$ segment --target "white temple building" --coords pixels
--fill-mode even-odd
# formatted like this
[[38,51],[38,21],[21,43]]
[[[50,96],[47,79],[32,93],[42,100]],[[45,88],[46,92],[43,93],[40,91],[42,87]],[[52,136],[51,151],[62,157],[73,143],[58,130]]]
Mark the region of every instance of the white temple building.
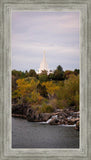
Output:
[[44,50],[43,56],[42,63],[41,61],[40,67],[38,72],[39,74],[43,71],[46,70],[49,75],[48,63],[47,65],[45,54],[45,52]]

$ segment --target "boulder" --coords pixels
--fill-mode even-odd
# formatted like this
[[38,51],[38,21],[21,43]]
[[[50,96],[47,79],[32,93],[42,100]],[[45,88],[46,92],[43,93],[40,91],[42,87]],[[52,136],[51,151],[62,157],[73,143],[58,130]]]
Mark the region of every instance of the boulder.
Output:
[[16,114],[12,114],[12,117],[19,118],[26,119],[26,115]]
[[39,113],[36,109],[35,111],[31,108],[30,107],[27,111],[26,118],[28,121],[37,122],[43,121],[47,121],[51,116],[51,113]]
[[50,125],[54,125],[59,124],[59,122],[58,124],[59,120],[55,118],[52,118],[50,122],[49,123]]
[[32,108],[28,108],[26,115],[26,119],[29,121],[33,122],[40,121],[39,113],[38,112],[33,110]]
[[74,125],[74,122],[70,120],[68,120],[68,125]]
[[75,123],[80,120],[79,119],[79,118],[73,118],[70,120],[74,123]]
[[52,114],[50,113],[40,113],[41,121],[45,121],[45,122],[49,119],[51,118]]
[[77,120],[75,129],[79,131],[79,120],[78,122]]
[[15,115],[13,114],[20,115],[26,115],[28,107],[29,106],[24,105],[20,105],[16,104],[17,105],[13,104],[12,107],[12,114]]

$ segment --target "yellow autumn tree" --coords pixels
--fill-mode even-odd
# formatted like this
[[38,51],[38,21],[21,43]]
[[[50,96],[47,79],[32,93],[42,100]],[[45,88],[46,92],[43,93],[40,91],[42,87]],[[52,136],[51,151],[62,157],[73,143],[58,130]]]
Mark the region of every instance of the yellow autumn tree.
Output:
[[[34,79],[30,79],[32,80],[30,81],[26,79],[19,79],[16,81],[17,85],[17,90],[15,90],[15,94],[14,94],[17,99],[18,97],[18,101],[22,103],[32,103],[39,102],[43,99],[42,98],[38,92],[37,94],[37,86],[39,83],[39,81],[36,82]],[[13,97],[14,99],[14,96]]]
[[43,82],[42,85],[45,85],[48,93],[50,97],[51,96],[52,97],[53,95],[54,97],[54,95],[57,91],[59,88],[59,86],[58,86],[54,83],[51,81],[46,81],[48,82]]

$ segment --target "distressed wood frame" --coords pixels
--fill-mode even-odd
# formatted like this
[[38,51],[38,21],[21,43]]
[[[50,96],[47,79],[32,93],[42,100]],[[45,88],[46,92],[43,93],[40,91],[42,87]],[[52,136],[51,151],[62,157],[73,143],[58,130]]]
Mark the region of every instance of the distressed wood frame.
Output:
[[[29,160],[27,159],[34,160],[47,160],[45,159],[54,160],[86,160],[90,160],[91,156],[91,152],[90,154],[91,148],[91,124],[90,126],[91,118],[91,106],[90,108],[91,100],[91,86],[90,82],[91,78],[91,46],[90,48],[91,40],[91,31],[90,33],[91,25],[91,4],[90,0],[36,0],[0,0],[0,55],[0,94],[1,92],[0,101],[0,156],[1,160],[3,159],[10,160],[14,159],[15,160],[17,159],[22,160]],[[15,10],[17,10],[21,11],[25,10],[30,11],[28,10],[35,11],[79,11],[80,13],[80,145],[79,149],[50,149],[52,148],[47,149],[41,148],[43,149],[12,149],[11,146],[11,122],[12,124],[11,117],[11,12]]]

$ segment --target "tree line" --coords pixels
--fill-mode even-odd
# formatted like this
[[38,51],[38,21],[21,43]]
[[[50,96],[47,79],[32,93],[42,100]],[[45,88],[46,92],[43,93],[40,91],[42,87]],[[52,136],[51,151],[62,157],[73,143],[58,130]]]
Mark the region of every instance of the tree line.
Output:
[[47,71],[46,70],[42,71],[42,72],[41,74],[37,74],[35,70],[34,69],[30,69],[28,72],[27,69],[24,73],[23,71],[12,70],[12,89],[15,89],[16,85],[16,80],[19,79],[30,77],[34,77],[38,79],[42,82],[47,81],[54,80],[58,81],[67,79],[71,76],[70,75],[74,74],[75,75],[79,75],[79,69],[75,69],[74,71],[69,70],[63,71],[63,69],[59,64],[56,69],[51,73],[47,74]]
[[47,72],[43,70],[41,74],[37,74],[32,68],[29,72],[27,71],[25,71],[25,72],[13,70],[12,73],[12,102],[15,103],[23,105],[26,104],[31,106],[34,108],[36,108],[37,107],[39,111],[44,112],[51,112],[55,110],[57,108],[63,108],[72,106],[76,106],[75,107],[77,111],[79,108],[79,69],[75,69],[74,71],[70,71],[70,70],[63,71],[63,69],[59,64],[54,71],[54,72],[47,74]]

